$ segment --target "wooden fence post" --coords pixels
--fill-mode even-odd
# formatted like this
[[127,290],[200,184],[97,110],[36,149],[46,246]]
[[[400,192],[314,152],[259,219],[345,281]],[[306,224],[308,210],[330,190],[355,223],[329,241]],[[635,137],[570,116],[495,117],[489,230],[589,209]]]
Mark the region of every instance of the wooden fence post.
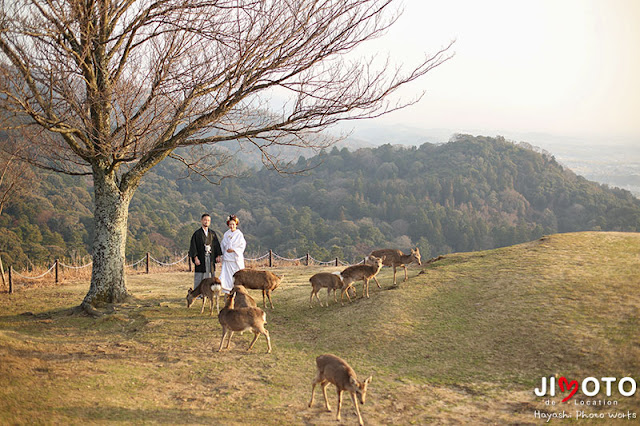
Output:
[[55,259],[55,283],[58,284],[59,282],[59,260],[57,259]]
[[308,251],[306,254],[306,266],[309,266],[310,257]]
[[2,284],[3,286],[6,284],[6,280],[5,275],[3,264],[1,256],[0,257],[0,275],[2,278]]
[[146,274],[149,274],[149,269],[150,255],[148,251],[146,254]]
[[9,281],[9,293],[12,294],[13,292],[12,272],[12,266],[9,266],[9,275],[8,273]]
[[271,249],[269,251],[269,267],[273,267],[273,253]]
[[336,267],[339,266],[339,261],[337,256],[335,259],[335,265]]

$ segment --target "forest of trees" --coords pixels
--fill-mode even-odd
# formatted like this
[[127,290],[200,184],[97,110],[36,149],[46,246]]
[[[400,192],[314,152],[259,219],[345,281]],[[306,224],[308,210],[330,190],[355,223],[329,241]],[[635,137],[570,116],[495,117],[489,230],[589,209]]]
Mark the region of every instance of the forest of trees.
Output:
[[[159,259],[169,259],[186,252],[191,234],[198,227],[201,213],[208,212],[212,215],[212,227],[220,233],[225,231],[224,219],[230,213],[237,214],[248,244],[247,255],[259,255],[271,249],[284,256],[297,257],[308,252],[317,259],[327,260],[337,257],[355,261],[375,248],[393,247],[405,250],[418,245],[425,258],[447,253],[488,249],[533,240],[550,233],[595,230],[640,232],[640,201],[629,192],[588,181],[559,165],[551,155],[537,152],[524,144],[519,145],[497,138],[459,135],[444,145],[425,144],[419,147],[383,146],[352,151],[335,148],[308,159],[300,157],[295,167],[310,169],[304,174],[283,175],[268,169],[255,170],[245,167],[241,177],[223,180],[220,185],[213,185],[202,178],[185,176],[183,166],[174,160],[166,160],[149,173],[131,202],[127,246],[127,260],[137,260],[147,252]],[[74,263],[88,259],[93,232],[92,191],[89,179],[38,172],[31,194],[17,199],[7,206],[0,217],[0,253],[6,265],[23,268],[60,258]],[[236,161],[235,170],[243,170],[243,165]]]

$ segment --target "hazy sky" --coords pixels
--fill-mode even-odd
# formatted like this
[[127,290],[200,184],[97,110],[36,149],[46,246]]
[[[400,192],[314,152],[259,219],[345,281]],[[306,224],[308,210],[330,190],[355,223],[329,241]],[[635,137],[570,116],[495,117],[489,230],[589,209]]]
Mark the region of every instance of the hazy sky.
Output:
[[407,97],[418,91],[426,91],[426,95],[419,104],[377,120],[376,124],[401,124],[429,129],[444,128],[466,133],[508,136],[513,133],[533,132],[590,137],[636,138],[640,141],[640,0],[404,0],[404,13],[388,34],[368,47],[380,51],[388,51],[394,61],[411,65],[425,53],[434,52],[454,38],[455,57],[410,86],[405,93]]

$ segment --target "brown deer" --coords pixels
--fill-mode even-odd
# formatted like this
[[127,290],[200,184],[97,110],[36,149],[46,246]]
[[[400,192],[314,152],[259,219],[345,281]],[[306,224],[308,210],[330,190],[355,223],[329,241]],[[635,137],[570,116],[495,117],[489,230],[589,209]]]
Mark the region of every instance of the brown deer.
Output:
[[266,315],[264,311],[257,307],[251,307],[235,308],[234,301],[236,294],[227,295],[227,302],[225,306],[218,315],[218,319],[222,327],[222,336],[218,352],[222,351],[225,338],[228,334],[228,337],[226,348],[228,349],[234,332],[242,332],[250,329],[254,334],[254,338],[250,344],[247,351],[251,350],[261,333],[266,337],[268,348],[267,353],[271,353],[271,344],[269,332],[263,327],[266,322]]
[[229,294],[235,294],[236,296],[234,301],[234,305],[236,309],[242,307],[257,307],[257,304],[253,298],[249,294],[247,290],[244,286],[240,285],[235,285]]
[[327,411],[331,411],[326,392],[326,388],[330,382],[335,385],[337,389],[338,402],[337,415],[336,420],[341,421],[342,391],[348,391],[354,404],[360,425],[364,425],[357,402],[364,404],[366,399],[367,387],[373,378],[370,376],[363,382],[358,382],[355,371],[343,359],[331,354],[326,354],[316,357],[317,374],[312,383],[312,392],[311,399],[308,406],[311,407],[314,400],[314,391],[317,384],[321,385]]
[[271,291],[275,290],[279,285],[283,278],[283,276],[279,276],[269,271],[265,271],[249,269],[242,269],[233,274],[235,286],[241,285],[248,289],[257,289],[262,290],[263,298],[263,305],[266,309],[266,301],[265,294],[269,301],[273,310],[274,307],[271,298]]
[[218,313],[220,312],[219,303],[219,299],[222,289],[220,280],[215,277],[203,279],[198,286],[194,289],[189,288],[186,297],[188,309],[190,307],[198,296],[202,295],[203,302],[201,311],[201,315],[203,313],[206,300],[208,298],[210,302],[210,315],[212,315],[213,307],[213,298],[215,295],[216,309]]
[[375,277],[382,267],[382,259],[374,256],[370,256],[366,259],[368,264],[361,264],[350,266],[340,273],[344,285],[342,290],[341,299],[342,304],[344,294],[346,293],[349,301],[351,302],[348,292],[349,288],[352,287],[353,283],[361,280],[364,282],[363,289],[363,296],[369,298],[368,288],[370,279]]
[[329,299],[331,291],[333,291],[335,301],[337,304],[336,290],[343,288],[344,284],[339,272],[330,273],[326,272],[321,272],[312,276],[309,280],[312,286],[312,289],[310,297],[310,306],[312,306],[313,296],[315,296],[321,306],[323,306],[318,294],[319,290],[323,288],[327,288],[327,306],[329,306]]
[[405,276],[404,281],[406,282],[408,278],[407,273],[407,265],[415,262],[419,265],[421,265],[421,256],[418,247],[411,249],[411,253],[407,255],[403,254],[400,250],[394,249],[383,249],[372,251],[370,255],[382,258],[384,266],[392,266],[394,271],[393,280],[393,284],[397,286],[396,279],[396,268],[401,265],[404,269]]

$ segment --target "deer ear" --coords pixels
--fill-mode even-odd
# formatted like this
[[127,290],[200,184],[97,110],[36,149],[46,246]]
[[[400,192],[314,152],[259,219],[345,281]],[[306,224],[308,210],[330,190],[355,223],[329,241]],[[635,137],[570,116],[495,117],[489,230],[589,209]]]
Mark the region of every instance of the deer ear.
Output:
[[368,385],[372,380],[372,376],[370,376],[364,381],[365,385]]

